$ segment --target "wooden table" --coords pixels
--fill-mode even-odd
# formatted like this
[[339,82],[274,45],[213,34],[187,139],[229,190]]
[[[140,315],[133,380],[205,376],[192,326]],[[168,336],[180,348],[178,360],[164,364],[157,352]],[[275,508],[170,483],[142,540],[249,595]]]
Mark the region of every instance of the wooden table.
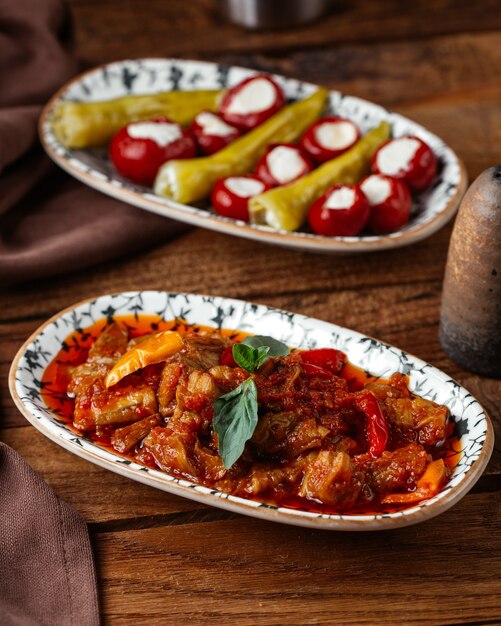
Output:
[[[348,326],[397,345],[448,372],[478,397],[492,415],[500,442],[501,383],[464,372],[444,355],[437,339],[441,287],[451,226],[407,249],[350,258],[320,256],[291,252],[196,229],[175,241],[147,253],[60,278],[16,287],[3,294],[0,315],[0,343],[2,440],[14,447],[88,523],[97,561],[102,614],[106,623],[121,624],[444,624],[501,624],[501,580],[499,508],[501,457],[499,443],[487,471],[469,495],[449,512],[424,524],[391,532],[354,534],[318,532],[257,521],[180,499],[115,476],[62,450],[28,425],[15,409],[7,390],[7,371],[14,354],[26,337],[48,316],[79,299],[106,292],[130,289],[167,289],[217,294],[262,302]],[[312,26],[285,32],[248,34],[220,21],[210,0],[91,1],[73,0],[79,56],[91,64],[131,56],[173,55],[237,63],[321,83],[380,102],[419,121],[444,138],[463,157],[472,179],[484,168],[501,161],[501,14],[497,1],[442,0],[436,3],[420,2],[338,0],[327,18]]]

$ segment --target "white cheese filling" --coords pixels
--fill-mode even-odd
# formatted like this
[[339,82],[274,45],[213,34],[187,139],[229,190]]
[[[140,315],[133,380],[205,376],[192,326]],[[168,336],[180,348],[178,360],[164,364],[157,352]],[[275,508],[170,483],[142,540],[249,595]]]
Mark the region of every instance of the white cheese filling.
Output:
[[319,125],[314,129],[315,138],[319,145],[328,150],[339,150],[348,147],[356,141],[357,137],[357,129],[350,121],[339,121],[337,122],[326,122]]
[[305,170],[305,163],[298,151],[290,147],[284,146],[278,146],[270,151],[267,157],[267,164],[271,175],[279,184],[284,184],[298,177]]
[[342,187],[333,191],[329,196],[324,206],[326,208],[332,210],[345,210],[350,208],[354,204],[355,200],[355,192],[353,189],[346,187]]
[[406,137],[402,137],[393,140],[381,148],[377,156],[377,165],[381,173],[391,176],[395,176],[400,172],[406,170],[411,162],[420,146],[420,142],[414,138]]
[[264,190],[265,186],[261,181],[255,179],[240,177],[231,177],[225,180],[226,187],[234,194],[243,198],[252,197],[259,194]]
[[154,141],[159,147],[164,147],[182,137],[182,131],[179,125],[172,123],[139,122],[131,124],[127,127],[127,131],[130,137],[137,139],[148,139]]
[[267,80],[263,78],[256,78],[245,85],[235,93],[226,109],[227,113],[243,115],[267,110],[272,106],[276,98],[276,92],[274,86]]
[[211,136],[217,136],[224,137],[233,134],[236,128],[228,124],[218,116],[208,112],[202,112],[196,116],[196,121],[201,127],[203,134]]
[[360,186],[362,191],[367,198],[371,206],[375,206],[385,202],[391,194],[392,190],[391,182],[387,179],[377,175],[370,175]]

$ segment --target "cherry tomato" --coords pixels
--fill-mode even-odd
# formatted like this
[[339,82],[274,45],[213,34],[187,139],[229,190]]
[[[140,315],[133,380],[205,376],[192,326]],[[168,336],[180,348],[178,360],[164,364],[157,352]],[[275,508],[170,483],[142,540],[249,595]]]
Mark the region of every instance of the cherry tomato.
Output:
[[272,78],[266,75],[260,74],[248,78],[228,90],[223,97],[219,106],[219,112],[226,122],[244,131],[252,129],[262,123],[280,109],[284,103],[284,96],[281,88]]
[[437,169],[437,160],[431,148],[423,141],[415,136],[407,135],[395,139],[391,139],[386,142],[377,150],[372,159],[372,171],[377,174],[381,174],[404,180],[412,191],[422,190],[430,184],[436,175]]
[[369,226],[374,233],[389,233],[399,230],[408,223],[412,204],[411,195],[406,184],[401,180],[378,174],[374,174],[367,177],[358,184],[371,205],[371,214],[369,220]]
[[258,162],[256,169],[256,175],[266,183],[272,186],[276,186],[288,184],[310,172],[314,167],[313,163],[308,155],[299,147],[291,143],[286,144],[272,144]]
[[317,234],[327,236],[353,236],[359,233],[367,223],[370,215],[370,207],[367,199],[358,186],[340,185],[335,185],[313,203],[308,212],[308,221],[313,231]]
[[193,158],[196,154],[196,146],[191,133],[163,116],[159,116],[150,120],[130,123],[115,134],[110,145],[110,157],[115,167],[120,174],[138,184],[147,185],[152,184],[161,165],[168,160],[173,159]]
[[346,355],[339,350],[326,348],[319,348],[301,352],[301,359],[304,363],[329,372],[332,374],[338,374],[346,361]]
[[322,163],[338,156],[352,147],[360,139],[360,132],[357,126],[350,120],[336,116],[328,116],[319,120],[312,124],[302,137],[300,143],[301,147],[317,163]]
[[236,367],[238,365],[237,364],[234,359],[233,356],[232,352],[233,346],[227,346],[229,347],[225,348],[220,357],[219,364],[232,367]]
[[211,195],[211,202],[217,214],[228,217],[245,221],[249,221],[248,203],[250,198],[266,191],[271,187],[254,175],[243,175],[220,179],[216,182]]
[[209,155],[217,152],[228,145],[240,136],[241,132],[237,128],[226,123],[221,116],[215,113],[207,111],[203,111],[196,116],[192,123],[191,129],[200,150],[204,155]]

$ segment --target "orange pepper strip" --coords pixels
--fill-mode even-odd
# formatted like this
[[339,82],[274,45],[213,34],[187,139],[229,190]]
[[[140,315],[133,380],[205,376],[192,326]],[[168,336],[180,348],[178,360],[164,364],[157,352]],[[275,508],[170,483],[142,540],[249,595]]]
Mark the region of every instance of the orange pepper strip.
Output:
[[395,504],[416,503],[434,496],[439,492],[446,478],[446,467],[443,460],[439,459],[430,463],[422,476],[417,482],[415,491],[410,493],[396,494],[389,494],[382,499],[382,504]]
[[184,342],[180,334],[174,331],[162,331],[151,336],[145,339],[129,350],[122,356],[108,373],[105,379],[105,384],[107,388],[112,386],[119,382],[122,378],[148,365],[162,362],[180,350],[184,347]]

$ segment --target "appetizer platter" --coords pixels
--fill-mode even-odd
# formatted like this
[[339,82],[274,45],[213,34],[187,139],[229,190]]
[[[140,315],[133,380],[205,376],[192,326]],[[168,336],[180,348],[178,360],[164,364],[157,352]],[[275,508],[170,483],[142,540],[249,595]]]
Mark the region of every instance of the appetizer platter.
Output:
[[395,528],[423,521],[450,508],[472,487],[486,466],[493,448],[492,424],[481,406],[466,390],[439,370],[396,348],[334,324],[251,303],[217,297],[149,291],[107,295],[75,305],[50,319],[25,343],[14,360],[9,377],[10,391],[19,409],[37,429],[64,448],[107,469],[168,492],[239,513],[300,526],[338,530],[369,530]]
[[40,119],[40,138],[49,156],[72,175],[103,192],[148,211],[221,232],[293,248],[330,253],[364,252],[408,245],[434,233],[453,217],[467,184],[465,168],[454,152],[435,135],[408,119],[369,102],[297,80],[204,62],[167,59],[141,59],[112,63],[87,72],[66,85],[49,101]]

